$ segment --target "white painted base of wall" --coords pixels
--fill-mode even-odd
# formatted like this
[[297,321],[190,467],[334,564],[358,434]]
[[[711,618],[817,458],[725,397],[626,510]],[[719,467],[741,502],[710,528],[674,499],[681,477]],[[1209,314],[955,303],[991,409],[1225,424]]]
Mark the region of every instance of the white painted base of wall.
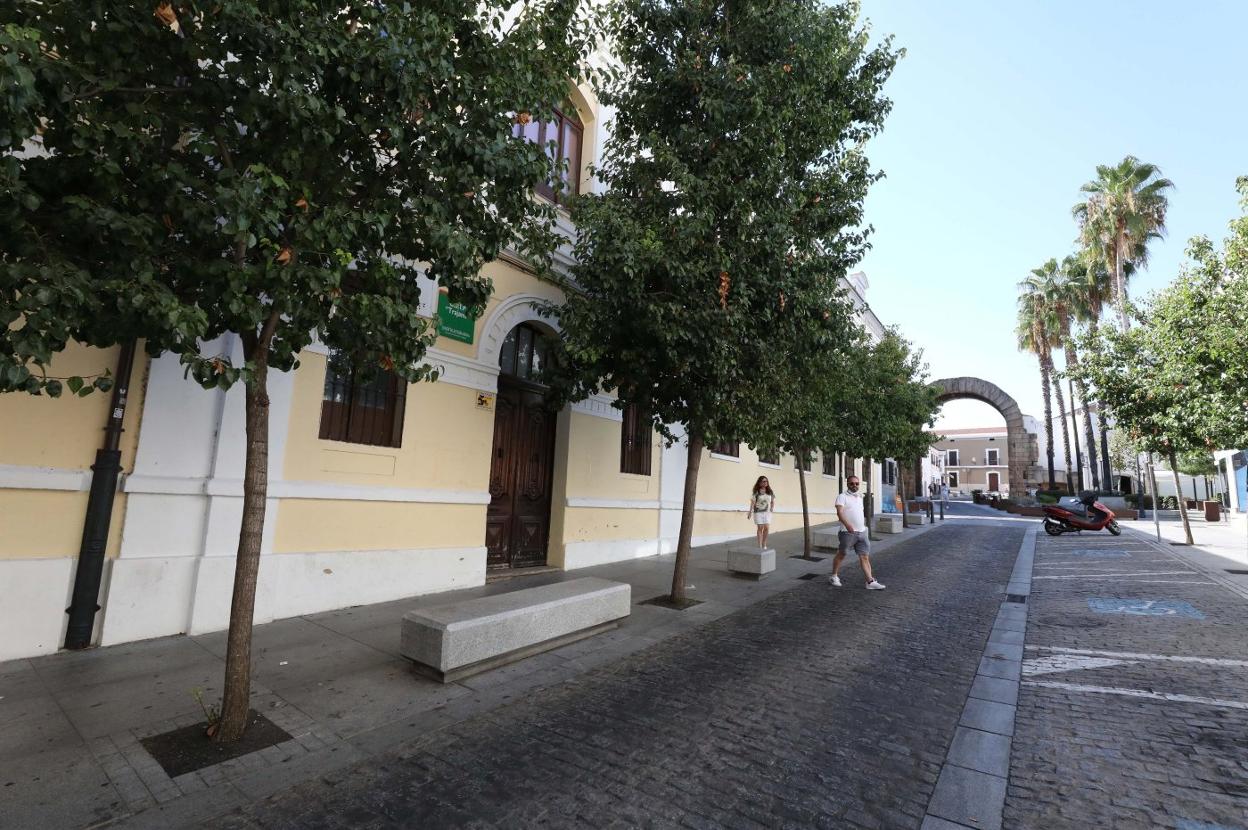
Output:
[[596,542],[592,541],[569,543],[565,545],[564,562],[565,571],[658,555],[663,552],[659,540],[651,539],[620,540]]
[[[483,585],[485,580],[486,547],[463,548],[344,551],[270,554],[263,556],[258,577],[255,616],[255,623],[353,606],[383,602],[411,596]],[[233,555],[196,558],[125,558],[114,561],[101,644],[106,645],[182,633],[199,634],[228,627],[235,562]]]
[[65,611],[70,602],[75,564],[73,557],[52,559],[0,560],[0,661],[35,656],[54,652],[62,645],[67,618]]

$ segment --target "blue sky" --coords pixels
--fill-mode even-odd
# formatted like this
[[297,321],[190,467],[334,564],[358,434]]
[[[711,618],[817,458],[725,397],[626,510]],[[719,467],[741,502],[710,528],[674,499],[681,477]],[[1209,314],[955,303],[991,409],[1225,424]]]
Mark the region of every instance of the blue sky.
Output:
[[[1248,52],[1242,40],[1248,29],[1248,2],[1072,0],[862,0],[862,10],[876,35],[891,33],[907,52],[885,90],[895,104],[881,135],[868,146],[871,162],[887,174],[867,198],[866,217],[875,228],[873,248],[860,265],[872,284],[867,299],[885,324],[895,324],[925,352],[933,378],[973,374],[1003,386],[1028,414],[1042,415],[1039,374],[1034,358],[1016,352],[1013,331],[1017,282],[1047,259],[1073,252],[1076,229],[1069,211],[1098,163],[1113,163],[1130,154],[1154,163],[1177,185],[1171,195],[1168,238],[1152,248],[1150,269],[1131,282],[1133,298],[1163,286],[1179,273],[1188,239],[1200,233],[1220,240],[1238,209],[1234,178],[1248,173]],[[950,404],[941,423],[951,428],[1001,421],[983,404]]]

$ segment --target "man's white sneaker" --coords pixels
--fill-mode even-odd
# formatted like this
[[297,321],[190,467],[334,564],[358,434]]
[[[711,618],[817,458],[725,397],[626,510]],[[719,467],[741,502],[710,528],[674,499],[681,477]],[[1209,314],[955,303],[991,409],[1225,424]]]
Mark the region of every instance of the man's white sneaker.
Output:
[[828,579],[829,584],[835,587],[841,587],[842,583],[838,575],[831,575]]
[[881,590],[885,589],[885,585],[875,580],[870,581],[872,582],[867,583],[866,588],[868,590]]

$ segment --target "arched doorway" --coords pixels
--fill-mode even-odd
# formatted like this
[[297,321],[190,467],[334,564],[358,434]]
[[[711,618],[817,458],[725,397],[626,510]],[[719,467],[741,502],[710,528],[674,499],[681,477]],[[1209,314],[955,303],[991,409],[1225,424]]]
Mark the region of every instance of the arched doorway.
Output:
[[978,400],[995,408],[1005,418],[1007,430],[1008,481],[1011,498],[1017,499],[1027,492],[1026,483],[1028,470],[1036,464],[1038,459],[1038,443],[1035,435],[1026,431],[1021,411],[1014,399],[997,386],[982,379],[970,377],[960,377],[932,381],[929,385],[940,390],[937,401],[941,403],[957,399]]
[[499,370],[489,488],[491,501],[487,510],[486,539],[488,570],[545,566],[549,536],[555,443],[556,415],[544,406],[545,387],[541,382],[541,372],[549,352],[549,335],[535,323],[525,322],[513,327],[503,340],[499,354]]

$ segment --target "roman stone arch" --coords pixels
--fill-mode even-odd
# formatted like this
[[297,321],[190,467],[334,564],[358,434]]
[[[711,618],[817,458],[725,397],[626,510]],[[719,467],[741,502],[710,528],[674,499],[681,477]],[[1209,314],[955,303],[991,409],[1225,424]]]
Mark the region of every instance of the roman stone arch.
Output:
[[1011,499],[1017,499],[1026,494],[1026,478],[1028,469],[1036,465],[1038,458],[1038,441],[1036,435],[1025,430],[1022,413],[1015,400],[996,385],[979,378],[969,377],[958,377],[932,381],[929,385],[940,390],[937,400],[941,403],[957,399],[971,399],[980,401],[993,407],[1004,417],[1007,427],[1007,445],[1009,468],[1009,485]]

